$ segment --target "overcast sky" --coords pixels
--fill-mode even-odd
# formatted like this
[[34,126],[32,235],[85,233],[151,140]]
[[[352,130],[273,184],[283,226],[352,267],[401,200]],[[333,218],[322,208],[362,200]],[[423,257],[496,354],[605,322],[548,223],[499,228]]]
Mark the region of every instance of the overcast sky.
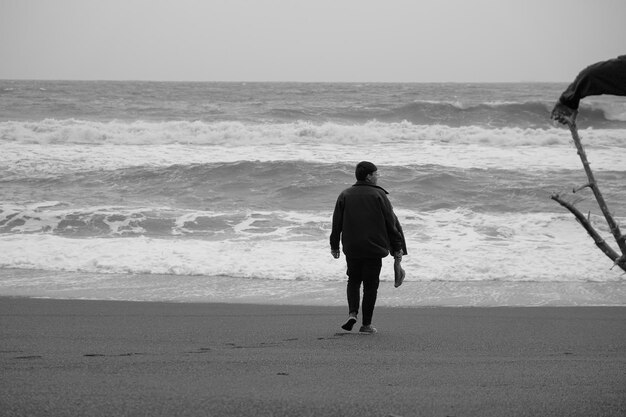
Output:
[[626,0],[170,0],[0,0],[0,79],[172,80],[217,81],[334,81],[433,82],[570,81],[586,65],[626,53]]

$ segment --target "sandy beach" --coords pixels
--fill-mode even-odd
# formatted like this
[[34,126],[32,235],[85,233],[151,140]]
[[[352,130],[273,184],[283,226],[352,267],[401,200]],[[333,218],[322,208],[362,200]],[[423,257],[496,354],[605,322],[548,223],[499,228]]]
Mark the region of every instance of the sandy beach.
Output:
[[623,416],[626,412],[626,307],[471,308],[376,308],[374,322],[380,333],[373,335],[342,332],[339,326],[345,315],[345,308],[243,304],[125,302],[0,298],[2,376],[0,380],[0,408],[2,416],[180,416],[195,415],[224,416]]

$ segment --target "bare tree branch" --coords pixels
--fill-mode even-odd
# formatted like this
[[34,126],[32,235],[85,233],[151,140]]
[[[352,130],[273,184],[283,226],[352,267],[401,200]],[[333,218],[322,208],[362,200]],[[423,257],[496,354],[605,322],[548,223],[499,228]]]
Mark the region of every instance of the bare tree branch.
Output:
[[551,198],[570,211],[575,216],[577,220],[593,239],[597,247],[619,266],[626,271],[626,264],[622,263],[620,265],[620,255],[610,246],[606,242],[596,230],[592,227],[589,217],[587,217],[581,212],[571,203],[563,199],[557,194],[553,194]]
[[576,203],[571,203],[564,200],[557,194],[553,194],[551,198],[567,209],[572,213],[593,239],[597,247],[614,262],[613,267],[617,265],[626,272],[626,236],[620,232],[619,226],[611,214],[589,165],[586,153],[576,127],[576,121],[571,121],[568,125],[577,150],[584,167],[587,175],[588,183],[580,187],[572,189],[574,193],[588,187],[592,190],[598,204],[621,252],[621,255],[614,250],[591,225],[591,212],[586,216],[573,206]]
[[619,226],[615,221],[610,212],[593,174],[580,138],[577,129],[575,122],[568,125],[578,152],[589,181],[588,185],[592,190],[602,212],[622,254],[626,255],[626,236],[621,234]]
[[590,220],[590,212],[587,218],[571,203],[564,200],[557,194],[552,195],[551,198],[556,201],[571,212],[594,240],[595,244],[614,262],[614,266],[617,265],[626,272],[626,236],[621,233],[619,226],[611,214],[606,203],[593,174],[584,149],[578,133],[575,121],[568,123],[570,131],[589,182],[581,187],[572,189],[575,193],[587,187],[591,188],[613,236],[621,252],[621,255],[608,245],[592,226]]
[[576,193],[584,189],[585,188],[590,188],[593,186],[589,183],[584,185],[573,189],[573,193]]

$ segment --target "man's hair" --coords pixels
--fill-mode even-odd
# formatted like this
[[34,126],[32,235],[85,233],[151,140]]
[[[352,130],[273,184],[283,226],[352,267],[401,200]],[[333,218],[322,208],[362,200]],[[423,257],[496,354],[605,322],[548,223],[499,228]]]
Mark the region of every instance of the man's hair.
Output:
[[372,163],[367,161],[362,161],[357,164],[355,170],[355,175],[357,180],[362,181],[366,180],[367,175],[377,171],[377,167]]

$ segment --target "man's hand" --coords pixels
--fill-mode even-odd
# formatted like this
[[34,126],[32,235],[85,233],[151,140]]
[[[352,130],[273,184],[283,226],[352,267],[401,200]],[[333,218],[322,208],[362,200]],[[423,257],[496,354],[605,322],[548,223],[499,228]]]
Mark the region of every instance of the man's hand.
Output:
[[572,127],[575,123],[578,111],[574,109],[570,108],[563,104],[559,102],[557,102],[554,107],[551,113],[551,119],[567,125]]
[[340,250],[338,249],[331,249],[331,253],[332,255],[335,259],[339,259],[340,257]]

